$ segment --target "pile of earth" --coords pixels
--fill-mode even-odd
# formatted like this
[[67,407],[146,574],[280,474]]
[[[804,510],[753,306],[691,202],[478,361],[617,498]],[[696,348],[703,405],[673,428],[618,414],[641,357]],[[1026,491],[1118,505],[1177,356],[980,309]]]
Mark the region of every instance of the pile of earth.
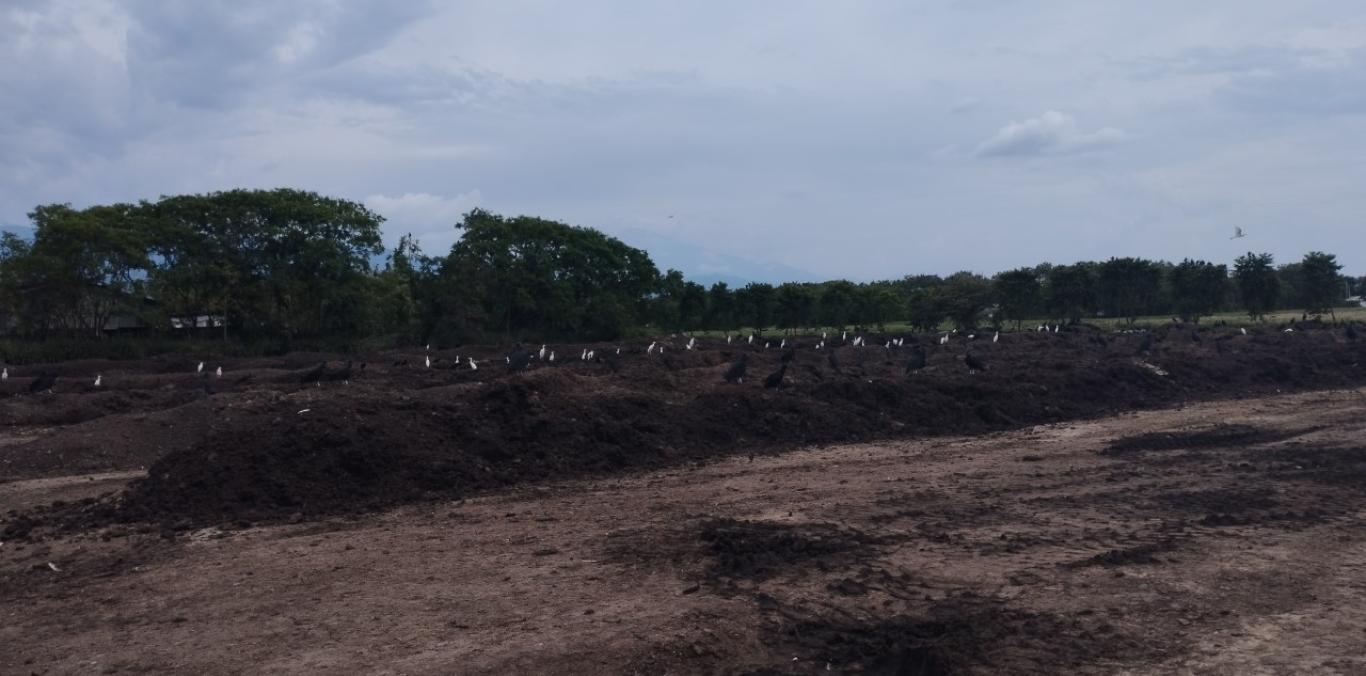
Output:
[[[370,509],[423,499],[457,497],[493,488],[678,464],[731,454],[769,452],[799,445],[918,435],[974,433],[1172,404],[1195,399],[1259,394],[1292,389],[1347,387],[1366,383],[1366,344],[1347,341],[1340,331],[1261,332],[1173,327],[1155,331],[1150,351],[1141,352],[1142,335],[1079,330],[1056,333],[1021,332],[969,340],[960,333],[941,346],[937,336],[909,336],[904,348],[878,346],[814,349],[818,337],[797,338],[782,388],[764,388],[763,377],[777,370],[786,350],[707,339],[686,351],[683,339],[661,340],[667,351],[646,353],[646,344],[559,346],[561,356],[595,348],[599,360],[562,359],[554,365],[537,360],[527,372],[507,373],[501,362],[505,347],[463,348],[486,364],[478,370],[465,367],[421,368],[422,356],[371,355],[372,365],[348,384],[306,385],[285,371],[269,378],[270,396],[245,396],[194,432],[198,440],[170,451],[101,514],[119,520],[148,520],[179,526],[317,516]],[[739,353],[748,354],[748,376],[739,384],[724,383],[721,374]],[[925,346],[929,365],[908,375],[904,366],[913,341]],[[986,371],[971,374],[962,361],[968,351],[986,363]],[[306,366],[314,356],[287,364]],[[253,364],[280,370],[283,364]]]

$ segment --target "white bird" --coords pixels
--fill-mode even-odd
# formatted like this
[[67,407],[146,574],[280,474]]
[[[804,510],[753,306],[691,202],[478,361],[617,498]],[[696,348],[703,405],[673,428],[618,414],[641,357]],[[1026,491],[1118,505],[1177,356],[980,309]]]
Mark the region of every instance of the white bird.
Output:
[[771,347],[771,343],[769,341],[765,341],[764,348],[764,349],[768,349]]
[[429,355],[425,357],[425,367],[430,368],[432,364],[431,360]]
[[975,340],[975,334],[970,334],[967,336],[969,340]]
[[430,344],[426,344],[424,348],[428,351],[430,351]]
[[1243,231],[1241,227],[1236,227],[1235,225],[1234,231],[1234,235],[1229,239],[1235,239],[1242,238],[1246,236]]
[[728,335],[727,334],[726,339],[727,344],[731,344],[732,338],[732,336]]
[[659,348],[660,354],[663,354],[665,350],[665,346],[661,345]]
[[620,347],[618,347],[617,346],[615,354],[620,355],[621,351]]
[[754,336],[752,333],[748,338],[748,344],[753,344]]
[[216,377],[220,377],[221,378],[223,374],[223,370],[221,366],[218,366],[216,370]]
[[892,342],[893,341],[889,340],[884,344],[884,349],[890,350],[891,345],[892,347]]
[[827,336],[826,332],[823,331],[822,334],[822,343],[826,340]]
[[197,369],[197,373],[202,373],[204,366],[204,362],[200,361],[198,364]]
[[950,334],[946,333],[941,337],[939,342],[942,346],[948,343]]
[[1053,332],[1056,333],[1058,333],[1060,329],[1060,325],[1055,325],[1053,328]]
[[547,349],[546,344],[543,344],[540,349],[538,353],[538,358],[542,360],[546,359]]
[[98,373],[94,381],[94,387],[99,388],[102,383],[102,376]]
[[476,362],[473,358],[468,358],[468,364],[471,370],[477,370],[478,366]]
[[3,372],[0,372],[0,380],[8,380],[9,376],[7,367],[3,369]]
[[581,357],[581,361],[586,361],[588,357],[588,351],[586,348],[582,350]]
[[552,350],[549,355],[548,360],[549,362],[553,363],[555,360],[556,355],[555,351]]
[[999,340],[999,331],[996,331],[993,337],[993,343],[997,343]]
[[1287,328],[1282,331],[1286,333],[1290,333],[1294,332],[1294,329],[1293,328]]
[[694,349],[695,345],[695,337],[691,338],[687,344],[687,349],[690,350]]
[[647,348],[647,354],[652,354],[656,345],[656,342],[652,342]]
[[1247,335],[1247,333],[1246,328],[1240,328],[1242,335]]
[[[510,365],[510,356],[505,356],[505,363]],[[458,361],[458,355],[457,357],[457,363]]]
[[843,331],[845,332],[842,332],[842,341],[846,341],[847,343],[847,331]]
[[593,360],[595,357],[595,351],[593,350],[589,350],[587,356],[588,360]]

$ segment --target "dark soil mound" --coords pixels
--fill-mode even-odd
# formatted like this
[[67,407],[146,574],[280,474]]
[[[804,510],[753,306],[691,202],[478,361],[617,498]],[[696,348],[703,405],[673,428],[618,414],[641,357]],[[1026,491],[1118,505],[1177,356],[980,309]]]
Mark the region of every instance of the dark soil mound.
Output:
[[861,533],[823,524],[793,525],[720,519],[703,525],[700,536],[713,560],[707,576],[713,580],[734,579],[764,580],[786,568],[810,564],[825,570],[834,564],[846,563],[857,555],[857,550],[873,541]]
[[[1085,329],[1058,334],[1004,333],[999,344],[955,336],[946,347],[926,335],[917,341],[929,347],[926,368],[905,375],[909,350],[839,347],[837,370],[822,350],[798,349],[780,388],[764,389],[762,379],[778,368],[782,352],[702,340],[697,350],[682,350],[682,340],[668,341],[665,354],[645,354],[645,344],[617,345],[558,346],[559,361],[508,374],[500,349],[461,348],[461,357],[478,359],[482,367],[423,368],[422,354],[370,355],[370,369],[356,371],[350,384],[301,385],[285,367],[315,364],[314,357],[252,362],[260,376],[235,388],[241,402],[219,412],[202,441],[164,456],[118,505],[119,518],[185,524],[307,516],[367,509],[438,496],[451,497],[528,481],[554,480],[816,443],[851,441],[910,434],[973,433],[1211,397],[1248,395],[1299,387],[1335,387],[1366,383],[1366,345],[1348,344],[1328,332],[1225,337],[1223,348],[1160,336],[1150,354],[1138,355],[1139,335],[1111,335],[1103,346]],[[1133,441],[1134,449],[1266,441],[1255,430],[1231,429],[1203,438]],[[742,384],[724,384],[721,373],[739,352],[749,353],[749,373]],[[971,374],[962,361],[969,346],[986,370]],[[586,349],[596,350],[597,360],[576,359]],[[440,358],[453,365],[455,354],[448,349]],[[260,387],[273,396],[251,396]]]

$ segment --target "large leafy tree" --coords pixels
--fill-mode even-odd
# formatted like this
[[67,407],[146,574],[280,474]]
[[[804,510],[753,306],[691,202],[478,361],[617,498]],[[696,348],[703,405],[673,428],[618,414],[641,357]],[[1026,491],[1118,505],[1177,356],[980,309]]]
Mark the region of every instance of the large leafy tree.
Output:
[[1334,255],[1316,251],[1306,253],[1300,265],[1302,292],[1305,302],[1305,311],[1312,314],[1320,314],[1327,312],[1334,316],[1333,307],[1343,300],[1345,289],[1343,281],[1339,275],[1342,266],[1338,264]]
[[994,293],[998,307],[998,319],[1005,321],[1013,321],[1018,330],[1023,320],[1039,315],[1042,296],[1042,285],[1039,275],[1034,268],[1026,267],[999,273],[994,277],[993,284]]
[[1095,307],[1096,291],[1094,264],[1084,262],[1071,265],[1051,266],[1048,270],[1045,291],[1048,309],[1054,316],[1072,323],[1076,323]]
[[1173,308],[1184,321],[1193,321],[1198,322],[1200,317],[1214,313],[1223,302],[1227,287],[1228,275],[1227,267],[1200,260],[1186,259],[1174,266],[1168,271],[1168,282],[1171,292]]
[[629,327],[645,323],[648,299],[659,287],[659,272],[648,255],[596,230],[528,216],[508,218],[475,209],[457,227],[464,233],[440,266],[446,292],[459,302],[478,307],[476,322],[463,326],[447,326],[452,338],[474,339],[474,329],[480,325],[507,338],[518,337],[609,339],[621,336]]
[[777,288],[775,298],[777,313],[777,326],[782,329],[793,330],[797,328],[811,325],[812,314],[816,304],[816,297],[810,285],[798,283],[784,283]]
[[857,321],[862,324],[883,327],[887,323],[900,317],[905,311],[903,299],[893,282],[875,282],[857,286],[855,313]]
[[824,283],[820,286],[816,317],[820,325],[842,328],[855,321],[858,305],[860,290],[859,286],[846,280],[837,280]]
[[1107,315],[1126,318],[1131,325],[1138,315],[1147,313],[1155,308],[1161,289],[1161,269],[1155,262],[1144,259],[1128,257],[1124,258],[1112,258],[1096,266],[1097,297]]
[[943,285],[939,290],[941,306],[945,314],[959,328],[970,328],[976,326],[992,303],[992,286],[989,280],[980,275],[962,270],[947,277]]
[[142,214],[135,205],[121,204],[77,210],[65,204],[41,205],[29,214],[35,229],[32,243],[8,234],[0,245],[3,268],[4,296],[21,320],[22,329],[41,335],[56,330],[73,331],[87,335],[101,335],[114,313],[141,313],[145,279],[151,264],[147,251],[147,232]]
[[1255,254],[1249,251],[1246,255],[1238,257],[1235,262],[1234,275],[1242,304],[1252,319],[1261,320],[1267,312],[1275,308],[1280,295],[1280,281],[1275,268],[1273,256],[1269,253]]
[[705,327],[709,329],[729,331],[737,327],[735,298],[726,283],[717,281],[707,290]]
[[759,330],[765,329],[773,324],[775,318],[776,300],[776,292],[773,286],[766,283],[752,282],[735,291],[736,297],[737,311],[742,321],[752,328]]

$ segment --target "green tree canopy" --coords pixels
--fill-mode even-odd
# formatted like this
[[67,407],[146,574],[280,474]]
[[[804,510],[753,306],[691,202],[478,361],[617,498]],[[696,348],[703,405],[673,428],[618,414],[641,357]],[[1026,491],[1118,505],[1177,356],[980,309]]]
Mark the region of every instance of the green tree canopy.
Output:
[[1274,264],[1273,256],[1269,253],[1255,254],[1250,252],[1236,259],[1234,273],[1242,303],[1251,318],[1261,320],[1267,312],[1275,308],[1280,295],[1280,282]]

